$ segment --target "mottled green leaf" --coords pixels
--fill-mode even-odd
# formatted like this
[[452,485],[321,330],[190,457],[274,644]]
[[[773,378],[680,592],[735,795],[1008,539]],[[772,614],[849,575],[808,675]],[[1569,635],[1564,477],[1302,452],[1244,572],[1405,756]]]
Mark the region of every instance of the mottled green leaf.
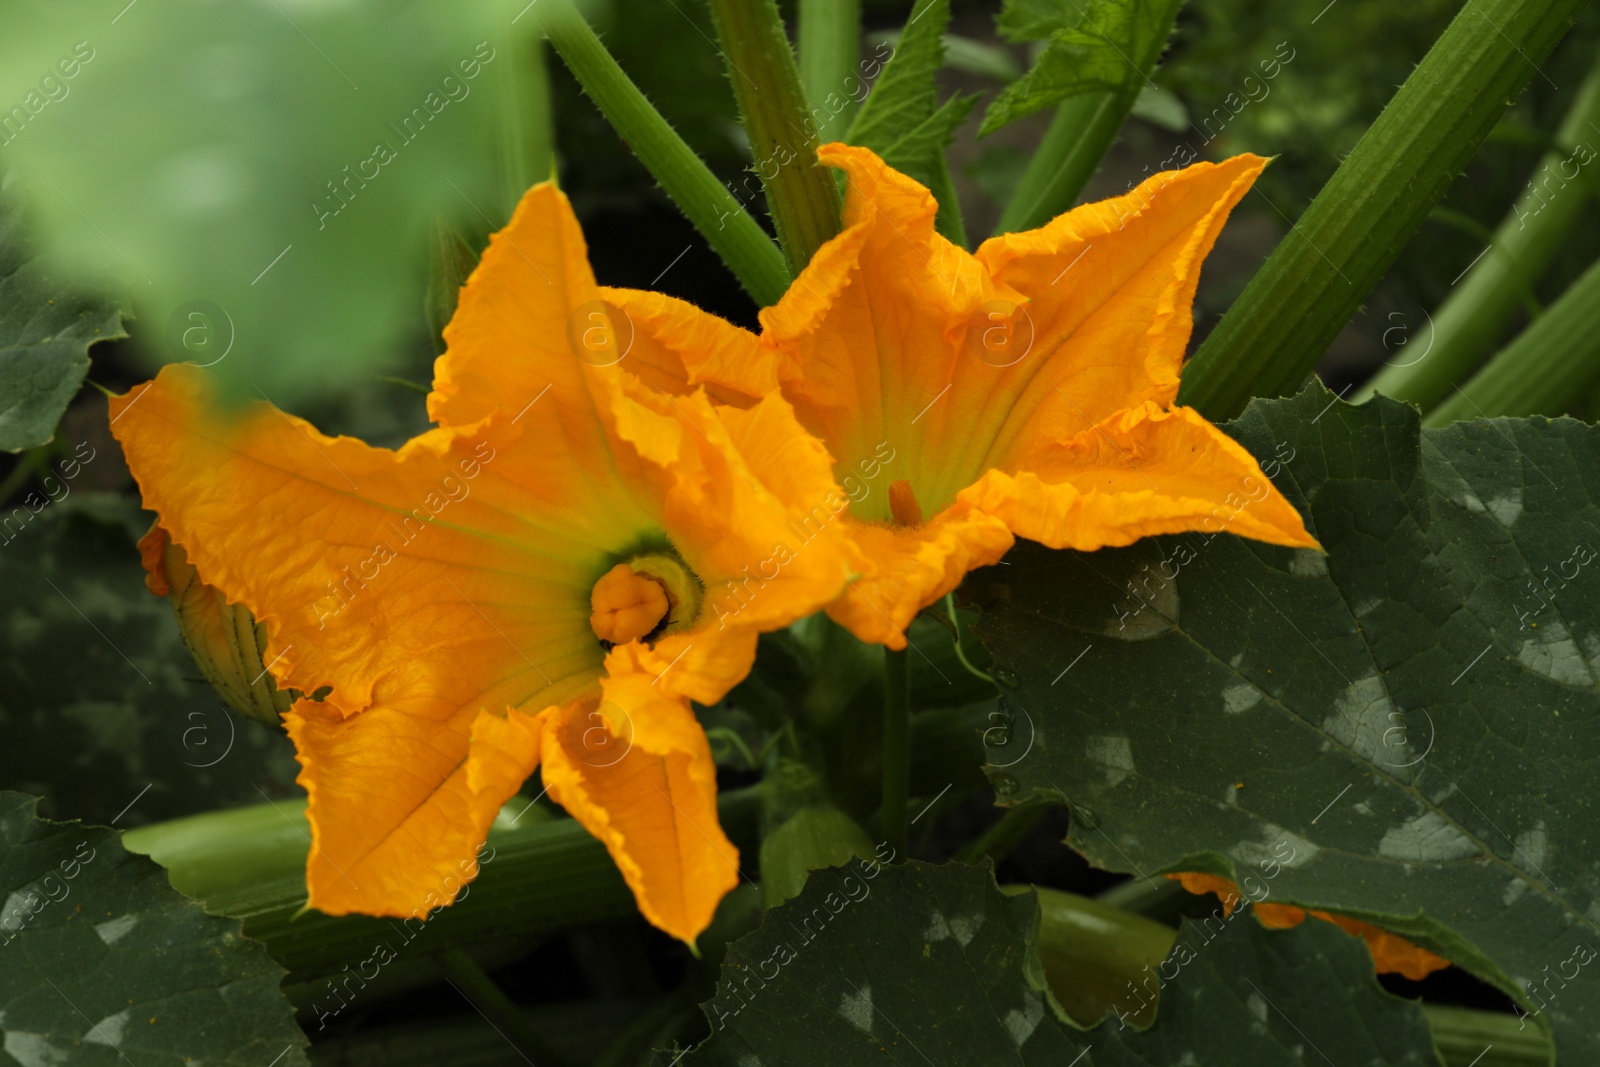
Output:
[[49,442],[66,407],[80,387],[89,367],[88,348],[95,342],[127,337],[122,327],[123,310],[118,302],[64,279],[57,268],[41,260],[14,190],[8,187],[0,195],[0,450],[15,452]]
[[100,466],[118,461],[102,447],[79,441],[66,458],[55,460],[40,488],[24,491],[0,517],[0,717],[0,786],[44,795],[47,814],[79,816],[127,827],[219,806],[262,801],[262,791],[280,797],[296,773],[288,737],[228,712],[203,680],[180,636],[169,603],[147,591],[135,541],[150,519],[127,499],[95,494],[85,487]]
[[[1364,917],[1434,949],[1508,991],[1552,1029],[1563,1062],[1600,1062],[1600,841],[1593,832],[1600,797],[1600,429],[1568,419],[1492,420],[1419,431],[1416,410],[1386,399],[1351,408],[1316,386],[1292,400],[1256,402],[1228,430],[1255,454],[1328,552],[1292,551],[1204,531],[1086,555],[1024,546],[972,583],[987,609],[980,620],[1013,714],[1035,732],[1029,757],[991,776],[1008,802],[1037,793],[1064,795],[1077,810],[1070,841],[1095,863],[1120,871],[1205,870],[1240,879],[1279,859],[1272,899]],[[1244,485],[1211,525],[1220,532],[1253,492]]]
[[686,1065],[819,1064],[846,1065],[892,1062],[935,1065],[1072,1064],[1081,1067],[1165,1067],[1186,1063],[1271,1067],[1314,1062],[1311,1045],[1338,1064],[1435,1065],[1427,1024],[1417,1007],[1380,991],[1361,943],[1327,924],[1313,923],[1291,931],[1267,932],[1240,911],[1234,919],[1185,926],[1171,955],[1144,980],[1146,992],[1160,987],[1161,1006],[1154,1027],[1142,1033],[1112,1019],[1087,1032],[1065,1021],[1048,990],[1036,942],[1040,913],[1033,893],[1009,896],[998,890],[988,867],[918,863],[885,866],[867,860],[813,874],[799,898],[768,912],[760,928],[729,946],[716,996],[704,1006],[712,1037],[678,1061]]
[[242,938],[237,920],[214,916],[170,887],[164,871],[147,858],[125,852],[116,830],[74,822],[50,823],[34,815],[35,797],[0,791],[0,955],[0,1064],[10,1067],[68,1064],[174,1067],[200,1062],[229,1067],[305,1065],[305,1038],[278,987],[284,973],[259,944]]

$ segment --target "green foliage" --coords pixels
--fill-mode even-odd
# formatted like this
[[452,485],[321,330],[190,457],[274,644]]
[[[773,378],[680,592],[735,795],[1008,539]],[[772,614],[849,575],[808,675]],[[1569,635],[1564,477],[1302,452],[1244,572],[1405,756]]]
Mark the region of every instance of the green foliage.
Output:
[[1236,416],[1250,396],[1286,395],[1298,389],[1325,350],[1357,310],[1505,112],[1586,6],[1585,0],[1488,0],[1462,8],[1413,72],[1196,353],[1184,373],[1180,400],[1215,419]]
[[851,143],[869,148],[881,154],[930,117],[937,107],[937,88],[935,77],[944,60],[943,34],[950,17],[949,0],[920,0],[915,5],[891,58],[874,84],[872,91],[852,122],[847,139]]
[[987,868],[914,862],[889,867],[865,860],[814,874],[800,897],[769,912],[761,927],[729,946],[717,994],[702,1007],[712,1028],[710,1039],[677,1061],[690,1065],[794,1062],[795,1049],[805,1049],[804,1062],[859,1063],[881,1058],[935,1064],[1071,1063],[1092,1048],[1094,1064],[1123,1067],[1194,1062],[1269,1067],[1301,1061],[1308,1043],[1340,1063],[1435,1064],[1426,1021],[1416,1005],[1390,997],[1376,986],[1362,945],[1326,923],[1270,934],[1248,918],[1185,927],[1171,956],[1143,976],[1146,990],[1161,987],[1162,1009],[1153,1028],[1142,1033],[1112,1020],[1087,1033],[1061,1018],[1036,946],[1041,913],[1033,894],[1004,895]]
[[259,1067],[263,1064],[304,1065],[306,1040],[277,987],[283,973],[260,945],[242,938],[237,920],[211,916],[168,886],[165,873],[148,859],[125,852],[115,829],[43,821],[34,814],[35,797],[0,791],[0,886],[7,894],[0,917],[0,950],[6,954],[0,973],[0,1062],[10,1065],[52,1063],[180,1065],[201,1061],[232,1067]]
[[976,102],[976,97],[953,96],[940,106],[936,76],[945,58],[944,32],[950,20],[949,0],[928,0],[915,5],[890,59],[849,129],[848,142],[874,149],[886,162],[928,186],[939,203],[937,225],[941,233],[956,243],[965,245],[965,235],[958,203],[945,158],[945,149]]
[[[1561,1056],[1589,1063],[1600,1049],[1600,935],[1594,924],[1593,725],[1600,717],[1600,566],[1600,430],[1569,420],[1492,420],[1421,431],[1415,409],[1383,399],[1355,409],[1316,387],[1289,401],[1256,401],[1231,429],[1300,510],[1327,553],[1276,548],[1226,535],[1189,534],[1091,554],[1023,548],[978,583],[989,609],[979,622],[1013,691],[1006,700],[1037,731],[1029,758],[990,776],[1003,799],[1063,794],[1076,811],[1071,843],[1099,866],[1146,873],[1201,869],[1265,886],[1273,900],[1339,911],[1378,923],[1439,952],[1504,989],[1551,1028]],[[1248,508],[1249,485],[1228,508]],[[1215,526],[1224,531],[1231,511],[1219,507]]]
[[831,805],[817,804],[802,808],[766,836],[762,842],[760,864],[764,900],[767,907],[773,907],[800,894],[811,871],[847,864],[852,858],[867,858],[874,854],[873,842],[855,821]]
[[1085,4],[1062,4],[1039,0],[1010,0],[999,18],[1000,29],[1014,40],[1048,42],[1030,71],[1006,88],[988,108],[979,134],[988,134],[1018,119],[1073,96],[1099,91],[1135,94],[1146,85],[1147,76],[1164,47],[1180,0],[1085,0]]
[[7,188],[0,197],[0,450],[15,452],[50,442],[64,410],[81,385],[89,367],[88,348],[97,342],[127,337],[122,325],[124,310],[120,303],[70,282],[40,258],[14,189]]
[[86,485],[116,458],[85,441],[56,463],[38,487],[24,491],[0,517],[0,627],[7,652],[0,665],[0,781],[44,795],[49,812],[89,815],[125,827],[219,805],[261,801],[260,787],[276,795],[292,780],[296,766],[286,737],[225,711],[200,676],[178,631],[170,605],[147,590],[134,541],[149,521],[130,499],[95,494]]

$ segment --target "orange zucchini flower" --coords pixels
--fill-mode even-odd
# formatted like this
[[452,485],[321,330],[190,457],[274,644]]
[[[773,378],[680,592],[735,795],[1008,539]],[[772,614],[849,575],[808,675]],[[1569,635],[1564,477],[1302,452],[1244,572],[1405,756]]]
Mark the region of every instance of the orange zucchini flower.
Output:
[[[1252,902],[1252,910],[1262,925],[1272,930],[1296,927],[1309,916],[1335,924],[1351,935],[1360,937],[1366,942],[1378,973],[1396,973],[1413,980],[1420,980],[1429,974],[1451,966],[1449,961],[1425,949],[1371,924],[1355,919],[1319,910],[1308,911],[1293,905],[1275,904],[1264,902]],[[1215,894],[1222,902],[1224,917],[1229,916],[1242,901],[1237,887],[1231,880],[1200,872],[1185,872],[1166,876],[1180,882],[1187,891],[1198,895]]]
[[[872,565],[828,612],[864,640],[905,648],[904,630],[918,611],[953,589],[968,570],[997,561],[1019,535],[1053,547],[1090,550],[1183,531],[1228,532],[1286,546],[1316,548],[1300,517],[1246,450],[1193,410],[1175,405],[1199,267],[1233,208],[1267,162],[1251,155],[1156,175],[1126,195],[1077,208],[1037,230],[992,238],[971,255],[934,231],[936,204],[928,190],[862,148],[830,144],[818,156],[848,177],[843,232],[822,247],[778,304],[761,312],[763,360],[745,386],[753,393],[772,375],[806,427],[823,440],[851,502],[845,521]],[[807,521],[818,526],[832,517],[818,512]]]
[[[205,372],[177,365],[111,403],[112,425],[157,525],[144,547],[154,589],[167,587],[184,555],[216,597],[190,592],[185,622],[204,630],[224,603],[241,604],[264,630],[264,670],[299,697],[282,716],[300,759],[314,841],[306,869],[311,906],[333,914],[419,915],[454,899],[496,813],[539,764],[548,793],[608,847],[647,920],[691,943],[739,876],[736,851],[717,824],[715,764],[688,701],[716,702],[749,671],[759,635],[820,609],[846,587],[852,549],[841,534],[799,541],[789,524],[837,492],[828,455],[776,393],[759,400],[720,392],[721,367],[756,359],[756,338],[674,299],[636,301],[623,331],[593,278],[576,218],[556,187],[532,188],[462,291],[427,407],[437,425],[394,451],[321,432],[263,402],[238,412],[215,409]],[[214,633],[190,638],[197,652],[225,646]],[[271,700],[243,678],[241,699]]]

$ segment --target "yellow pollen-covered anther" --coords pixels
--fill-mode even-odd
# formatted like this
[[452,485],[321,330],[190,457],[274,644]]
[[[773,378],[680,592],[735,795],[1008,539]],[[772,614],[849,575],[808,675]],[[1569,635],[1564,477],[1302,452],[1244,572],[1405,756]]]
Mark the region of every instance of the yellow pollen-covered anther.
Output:
[[598,639],[615,644],[623,644],[651,633],[667,615],[670,607],[666,590],[658,580],[635,571],[627,564],[619,563],[597,581],[591,593],[591,626]]

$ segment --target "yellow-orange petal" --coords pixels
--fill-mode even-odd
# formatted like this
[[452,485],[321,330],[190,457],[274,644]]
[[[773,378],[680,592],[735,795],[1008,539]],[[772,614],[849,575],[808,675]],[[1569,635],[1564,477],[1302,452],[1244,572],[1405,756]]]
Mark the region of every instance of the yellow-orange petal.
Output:
[[[777,304],[761,312],[763,349],[770,351],[780,386],[806,428],[821,437],[837,462],[836,474],[842,483],[886,452],[899,452],[894,478],[909,480],[926,514],[943,509],[960,488],[981,472],[962,464],[945,431],[949,403],[965,404],[985,388],[967,375],[987,376],[994,368],[964,353],[970,318],[988,302],[1003,300],[1014,306],[1025,298],[995,283],[971,255],[934,232],[936,204],[926,188],[892,169],[867,149],[830,143],[819,150],[819,161],[844,171],[847,183],[842,232],[823,246]],[[853,509],[859,519],[888,520],[887,495],[879,492]],[[964,441],[977,427],[961,427]]]
[[1263,902],[1252,905],[1255,916],[1264,927],[1271,929],[1286,929],[1295,927],[1304,922],[1308,914],[1306,910],[1292,905],[1275,904]]
[[1013,544],[1013,536],[1001,520],[958,503],[917,528],[866,524],[847,518],[843,522],[868,562],[866,572],[852,582],[847,592],[828,606],[827,613],[861,640],[903,650],[908,643],[904,632],[919,611],[952,591],[970,570],[998,561]]
[[984,403],[987,418],[998,412],[1005,418],[988,455],[991,466],[1006,466],[1007,457],[1026,452],[1040,442],[1068,436],[1123,409],[1149,402],[1165,407],[1173,401],[1192,324],[1191,307],[1201,267],[1231,211],[1268,163],[1261,157],[1245,154],[1217,163],[1198,163],[1182,170],[1158,173],[1125,195],[1075,208],[1039,229],[990,238],[974,254],[998,282],[1024,294],[1032,349],[1029,373],[1004,381]]
[[836,519],[846,501],[830,472],[830,458],[820,444],[800,427],[788,403],[775,393],[746,408],[712,405],[703,393],[677,397],[653,393],[641,385],[619,380],[617,388],[635,401],[629,417],[618,424],[619,436],[650,454],[660,466],[655,478],[664,506],[664,521],[674,532],[674,545],[705,585],[705,593],[696,625],[629,651],[646,675],[663,677],[666,688],[706,704],[714,702],[745,676],[753,659],[756,635],[785,625],[814,612],[838,595],[859,563],[858,550]]
[[[1257,920],[1267,929],[1285,929],[1299,926],[1309,916],[1331,923],[1366,942],[1378,973],[1397,973],[1414,980],[1420,980],[1430,973],[1451,966],[1449,961],[1392,933],[1360,920],[1319,910],[1309,910],[1296,906],[1262,901],[1251,906]],[[1224,915],[1228,915],[1241,900],[1237,887],[1231,880],[1199,872],[1184,872],[1166,876],[1180,882],[1187,891],[1199,895],[1214,893],[1223,901]]]
[[1231,880],[1202,872],[1179,872],[1166,875],[1168,879],[1178,881],[1187,892],[1196,895],[1214,894],[1222,903],[1224,916],[1228,916],[1241,902],[1237,887]]
[[642,913],[651,923],[691,945],[710,922],[720,899],[739,882],[738,852],[721,829],[717,814],[715,768],[706,738],[685,701],[666,692],[641,673],[606,678],[602,700],[559,709],[547,716],[542,742],[543,776],[550,796],[605,844],[635,896]]
[[275,727],[294,699],[290,692],[279,689],[273,676],[265,669],[264,655],[268,638],[266,627],[258,622],[244,606],[230,602],[222,591],[204,582],[180,545],[173,544],[166,531],[157,523],[138,542],[147,588],[170,601],[181,635],[198,669],[229,709]]
[[441,426],[465,426],[482,419],[498,408],[514,416],[530,403],[543,403],[547,416],[561,419],[579,448],[602,446],[592,420],[584,417],[591,409],[580,353],[595,366],[614,361],[611,354],[584,343],[595,336],[589,313],[605,310],[588,261],[583,234],[566,198],[552,182],[536,184],[522,198],[505,228],[492,235],[479,263],[460,292],[456,312],[443,332],[448,350],[435,361],[433,389],[427,400],[429,416]]
[[396,453],[332,437],[262,404],[224,415],[211,410],[204,372],[169,366],[155,381],[113,401],[114,426],[149,505],[206,581],[249,610],[268,630],[266,668],[279,684],[308,693],[331,686],[326,703],[302,701],[286,718],[303,767],[314,845],[307,872],[312,905],[326,911],[410,915],[441,893],[440,880],[473,855],[483,828],[462,768],[475,718],[483,708],[542,707],[596,690],[603,653],[588,625],[588,592],[609,548],[623,549],[636,538],[641,506],[627,485],[595,478],[561,453],[560,429],[548,420],[497,421],[469,431],[432,430]]
[[495,816],[508,797],[506,785],[521,785],[539,763],[544,717],[553,713],[548,709],[535,715],[512,708],[494,709],[485,708],[474,719],[469,740],[467,766],[467,786],[472,798],[473,820],[487,825]]
[[776,387],[770,361],[761,357],[756,336],[684,301],[654,293],[597,286],[588,262],[584,237],[567,197],[551,182],[542,182],[526,192],[506,227],[492,236],[479,264],[460,293],[457,311],[444,332],[448,350],[436,360],[434,387],[428,398],[429,415],[441,426],[465,426],[499,409],[516,416],[535,401],[568,422],[575,444],[598,444],[581,415],[593,406],[586,369],[621,368],[660,392],[683,395],[703,385],[719,402],[747,405]]
[[1450,967],[1450,961],[1376,926],[1362,921],[1321,911],[1312,911],[1311,915],[1339,926],[1347,932],[1360,937],[1366,942],[1378,973],[1396,973],[1413,980],[1420,980],[1429,974]]
[[301,699],[284,717],[304,768],[296,780],[308,791],[313,843],[306,870],[312,906],[330,914],[356,913],[419,917],[450,903],[477,872],[476,858],[496,812],[520,787],[537,762],[537,731],[521,711],[497,716],[439,702],[423,689],[348,718],[325,704]]
[[1000,518],[1017,534],[1053,547],[1086,550],[1125,545],[1143,537],[1176,532],[1229,533],[1290,547],[1319,547],[1298,514],[1244,448],[1187,407],[1166,411],[1146,403],[1058,442],[1043,445],[1024,458],[1017,472],[992,471],[959,495],[969,506]]
[[612,307],[617,330],[630,339],[630,349],[620,365],[648,384],[666,393],[686,394],[701,386],[716,402],[745,407],[778,388],[771,355],[761,349],[756,335],[679,299],[660,293],[620,288],[601,287],[602,299]]

